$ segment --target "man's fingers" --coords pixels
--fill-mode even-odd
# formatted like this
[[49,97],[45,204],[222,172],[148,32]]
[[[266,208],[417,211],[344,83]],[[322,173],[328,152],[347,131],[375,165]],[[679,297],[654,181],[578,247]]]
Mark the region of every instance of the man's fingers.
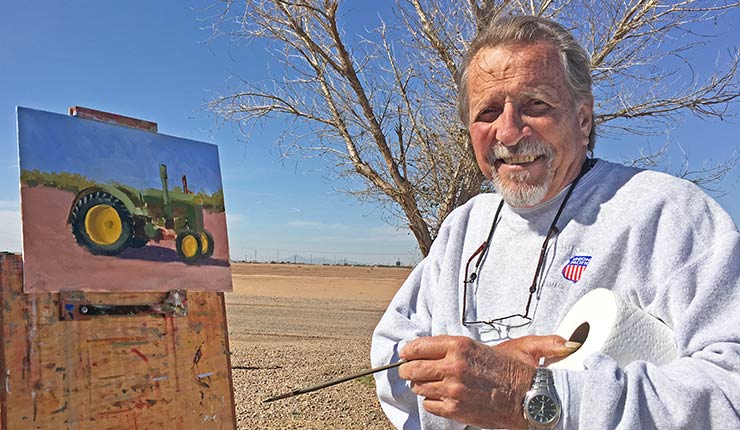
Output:
[[414,393],[418,395],[427,399],[434,400],[440,400],[446,397],[445,384],[446,383],[438,381],[424,382],[417,382],[415,381],[411,383],[411,388]]
[[432,381],[439,381],[444,379],[443,369],[434,361],[426,360],[415,360],[401,365],[398,370],[399,376],[402,379],[421,382]]
[[439,336],[424,337],[416,339],[410,342],[403,347],[399,354],[401,358],[406,360],[431,359],[440,359],[445,357],[451,349],[457,350],[471,346],[474,342],[470,338],[458,336],[438,335]]
[[[457,336],[440,335],[438,336],[418,338],[405,345],[399,354],[402,359],[417,362],[416,366],[409,366],[410,362],[401,366],[410,372],[413,368],[416,373],[406,375],[408,379],[429,381],[441,379],[441,375],[424,371],[423,362],[427,360],[440,360],[446,357],[449,353],[463,351],[472,347],[474,342],[469,338]],[[568,341],[558,335],[549,335],[543,336],[529,335],[504,342],[494,347],[500,351],[514,358],[536,367],[542,357],[549,362],[553,362],[568,356],[577,350],[581,345],[580,343]]]
[[[449,392],[450,387],[441,382],[431,382],[429,383],[412,384],[412,390],[418,395],[423,398],[422,405],[427,411],[435,415],[448,418],[452,418],[463,412],[460,408],[463,406],[462,399]],[[463,387],[459,387],[459,390],[463,390]]]
[[422,404],[422,405],[426,411],[432,414],[443,417],[449,417],[450,415],[449,409],[444,401],[439,399],[424,398]]
[[443,358],[446,354],[447,350],[447,346],[443,339],[447,336],[436,336],[434,337],[426,337],[418,338],[406,344],[399,353],[400,358],[407,360],[430,359],[436,359]]

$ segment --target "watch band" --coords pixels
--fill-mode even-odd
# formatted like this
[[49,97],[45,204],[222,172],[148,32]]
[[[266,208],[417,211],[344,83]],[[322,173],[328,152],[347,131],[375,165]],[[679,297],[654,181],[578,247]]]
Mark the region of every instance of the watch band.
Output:
[[553,375],[551,370],[543,367],[537,367],[535,375],[533,379],[532,390],[544,390],[551,391],[554,387],[554,380]]

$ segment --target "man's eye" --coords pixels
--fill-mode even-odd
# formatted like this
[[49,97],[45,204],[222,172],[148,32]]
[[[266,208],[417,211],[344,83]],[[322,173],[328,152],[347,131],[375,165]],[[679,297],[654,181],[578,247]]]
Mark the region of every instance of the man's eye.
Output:
[[551,109],[551,105],[545,101],[534,99],[527,103],[525,110],[525,114],[532,115],[534,116],[543,114],[547,112]]
[[499,109],[493,108],[488,108],[483,110],[478,114],[476,118],[476,122],[492,122],[496,120],[499,116],[501,112]]

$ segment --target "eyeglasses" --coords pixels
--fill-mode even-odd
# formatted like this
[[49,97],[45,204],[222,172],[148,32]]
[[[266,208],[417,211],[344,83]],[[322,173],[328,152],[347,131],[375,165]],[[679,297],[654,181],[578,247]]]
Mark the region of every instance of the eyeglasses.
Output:
[[[595,164],[595,160],[587,159],[583,164],[580,174],[571,184],[549,228],[542,245],[531,285],[529,287],[529,294],[524,312],[487,320],[467,321],[468,286],[477,281],[479,269],[488,250],[499,219],[500,213],[504,203],[502,198],[494,216],[493,222],[487,238],[475,251],[466,262],[463,281],[462,325],[467,326],[482,324],[495,328],[504,325],[514,328],[531,324],[532,318],[529,314],[534,294],[537,290],[540,275],[542,271],[548,244],[551,238],[560,232],[556,224],[567,202],[580,178]],[[477,260],[474,267],[474,271],[470,272],[470,265],[477,256]]]

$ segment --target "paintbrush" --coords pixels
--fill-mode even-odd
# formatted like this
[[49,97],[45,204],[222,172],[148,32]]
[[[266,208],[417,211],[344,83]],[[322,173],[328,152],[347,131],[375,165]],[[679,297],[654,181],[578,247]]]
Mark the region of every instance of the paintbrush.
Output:
[[377,367],[354,374],[346,376],[309,387],[299,389],[263,400],[264,403],[266,403],[291,397],[325,388],[331,386],[354,379],[381,371],[397,367],[407,362],[407,360],[399,360],[399,361],[386,365]]

